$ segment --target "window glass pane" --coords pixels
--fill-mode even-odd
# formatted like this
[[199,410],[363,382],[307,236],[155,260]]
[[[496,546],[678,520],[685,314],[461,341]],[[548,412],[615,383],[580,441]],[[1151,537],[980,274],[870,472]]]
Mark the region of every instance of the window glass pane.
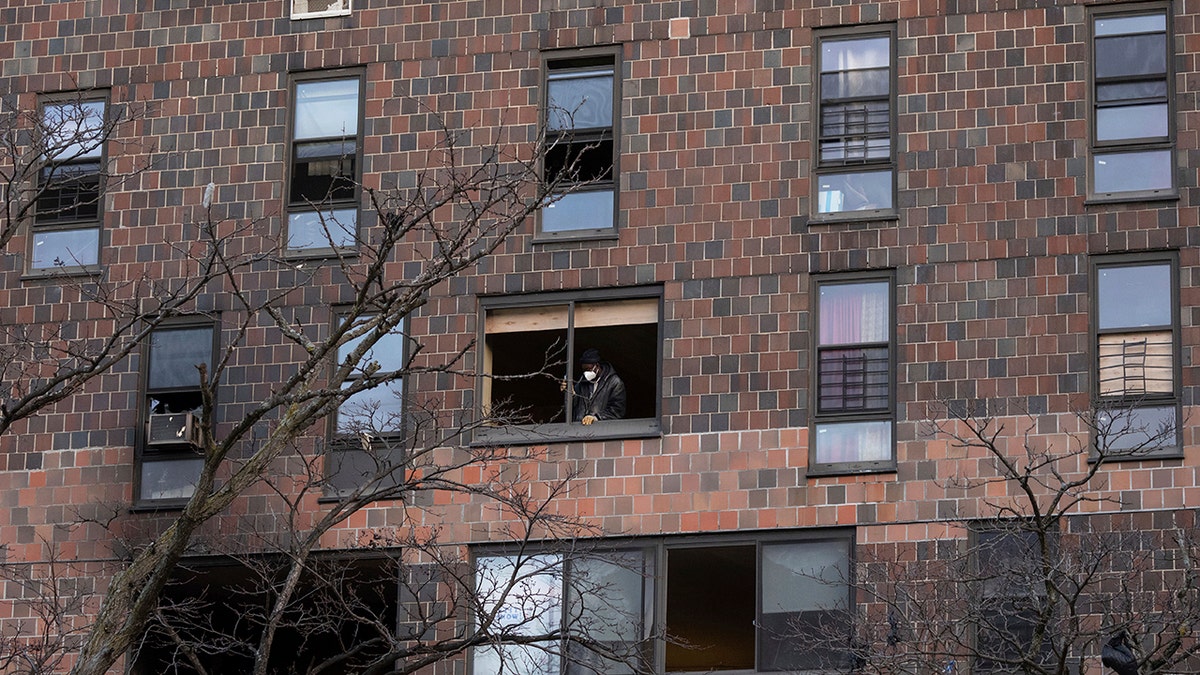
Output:
[[310,211],[290,213],[288,217],[288,245],[290,249],[297,249],[350,247],[354,244],[357,222],[357,209],[336,209],[324,212]]
[[1167,97],[1167,83],[1165,79],[1156,79],[1142,81],[1101,84],[1096,87],[1098,102],[1106,102],[1136,99],[1163,98]]
[[383,439],[373,443],[369,451],[358,445],[352,446],[349,442],[343,447],[335,447],[326,454],[326,474],[329,488],[336,494],[346,494],[374,479],[378,473],[390,471],[389,476],[381,477],[375,487],[383,489],[400,485],[404,479],[403,448],[389,446]]
[[1101,38],[1095,40],[1095,73],[1097,78],[1155,75],[1166,74],[1166,43],[1165,34],[1151,34]]
[[819,286],[820,345],[851,344],[870,342],[887,342],[890,334],[890,310],[889,283],[885,281],[858,283],[826,283]]
[[46,132],[44,157],[50,161],[68,161],[84,158],[100,158],[103,148],[105,103],[101,101],[78,102],[46,105],[43,111],[43,122]]
[[883,97],[888,95],[890,87],[889,69],[878,69],[876,70],[865,70],[843,71],[821,75],[821,100],[826,101],[850,98]]
[[1170,190],[1173,184],[1172,177],[1171,150],[1151,150],[1146,151],[1115,153],[1097,153],[1093,160],[1094,192],[1099,193],[1110,193],[1161,190]]
[[842,672],[845,661],[845,644],[850,632],[848,606],[849,590],[849,544],[847,540],[762,545],[761,614],[759,624],[759,671],[817,670]]
[[141,499],[151,500],[160,499],[185,499],[191,497],[203,466],[203,459],[199,457],[186,457],[178,459],[148,461],[142,460],[140,474],[140,489]]
[[1096,444],[1100,452],[1126,455],[1178,450],[1178,431],[1175,405],[1137,407],[1131,406],[1124,408],[1116,408],[1097,413],[1097,432]]
[[1112,35],[1153,32],[1166,32],[1166,15],[1161,13],[1145,15],[1133,16],[1114,16],[1097,18],[1095,22],[1095,33],[1096,37]]
[[1168,107],[1165,102],[1156,104],[1097,108],[1096,133],[1098,142],[1129,139],[1164,137],[1168,136]]
[[40,173],[36,207],[36,219],[38,223],[94,220],[98,218],[100,203],[100,161],[84,161],[67,164],[47,164]]
[[297,83],[294,122],[294,138],[298,140],[318,138],[334,138],[358,135],[359,78],[317,81]]
[[482,614],[476,620],[482,622],[495,613],[489,633],[496,638],[496,643],[475,649],[473,655],[473,675],[559,675],[560,659],[554,642],[537,642],[526,645],[504,644],[504,636],[536,636],[550,634],[561,629],[562,617],[562,578],[561,561],[557,556],[543,555],[519,559],[508,556],[480,557],[476,562],[476,586]]
[[200,388],[198,364],[212,365],[212,327],[204,327],[160,329],[153,332],[151,337],[150,362],[148,385],[149,389],[182,388]]
[[610,190],[590,190],[575,192],[565,195],[559,201],[541,209],[541,227],[544,232],[560,232],[587,229],[612,229],[614,222],[614,193]]
[[[652,572],[642,551],[623,551],[573,561],[570,572],[567,601],[569,634],[583,639],[571,646],[571,661],[567,669],[568,675],[603,673],[607,675],[625,675],[639,672],[633,666],[642,662],[641,641],[650,637],[647,622],[647,598],[642,589],[652,586]],[[609,658],[585,647],[584,643],[596,645],[615,658]]]
[[1134,328],[1172,326],[1171,265],[1159,264],[1099,267],[1097,271],[1097,285],[1098,325],[1100,329]]
[[547,77],[548,83],[547,122],[550,129],[555,130],[612,127],[613,101],[613,70],[608,68],[585,71],[563,72],[550,72]]
[[99,238],[100,232],[96,227],[76,230],[61,230],[35,231],[33,235],[33,247],[31,265],[34,269],[43,269],[61,266],[68,267],[94,265],[98,263]]
[[[351,395],[339,408],[337,418],[337,433],[346,434],[365,432],[373,435],[393,433],[401,428],[401,419],[403,388],[403,380],[397,380]],[[351,382],[343,383],[343,388],[351,386]]]
[[884,461],[892,459],[891,421],[865,421],[853,422],[817,424],[816,429],[816,462],[820,464],[875,461]]
[[849,576],[848,545],[846,541],[835,540],[782,544],[764,544],[762,548],[762,610],[764,614],[797,612],[811,610],[843,609],[847,608]]
[[[360,362],[360,368],[372,362],[378,362],[380,372],[394,372],[403,368],[404,360],[405,336],[398,329],[381,337],[370,350],[366,352]],[[365,339],[366,335],[349,340],[338,348],[338,363],[343,362],[350,353]]]
[[880,35],[879,37],[844,39],[827,39],[822,41],[821,72],[826,73],[836,71],[881,68],[886,69],[890,67],[890,37]]
[[892,170],[831,174],[819,176],[818,208],[820,213],[835,213],[863,210],[892,209]]

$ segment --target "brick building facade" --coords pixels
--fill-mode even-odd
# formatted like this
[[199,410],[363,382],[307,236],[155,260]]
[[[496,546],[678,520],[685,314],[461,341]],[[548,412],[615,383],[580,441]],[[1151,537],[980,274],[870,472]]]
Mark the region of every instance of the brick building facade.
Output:
[[[647,656],[655,672],[811,667],[805,650],[788,651],[764,628],[803,611],[770,612],[759,590],[780,580],[790,546],[839,570],[957,555],[1022,496],[1010,480],[970,488],[957,481],[1003,476],[993,456],[929,428],[950,410],[980,410],[996,418],[1001,452],[1064,451],[1068,479],[1094,468],[1096,428],[1119,418],[1134,424],[1089,482],[1065,532],[1145,532],[1136,550],[1171,549],[1163,570],[1185,569],[1200,501],[1200,442],[1194,432],[1200,272],[1197,85],[1200,8],[1194,1],[903,0],[861,3],[769,0],[356,2],[321,5],[295,1],[76,0],[9,4],[0,10],[3,106],[45,119],[64,110],[144,110],[100,145],[58,162],[72,176],[106,165],[129,178],[104,184],[97,209],[77,208],[58,187],[59,211],[31,215],[3,251],[0,316],[11,344],[19,326],[104,332],[106,320],[80,290],[92,282],[185,281],[177,247],[200,238],[205,185],[213,183],[212,207],[242,251],[279,254],[239,273],[238,282],[257,291],[291,287],[306,268],[316,276],[283,302],[298,322],[326,336],[350,296],[335,263],[375,226],[370,194],[414,187],[450,128],[460,148],[536,142],[542,129],[558,144],[540,168],[577,188],[527,221],[474,268],[432,288],[406,322],[417,370],[463,356],[458,372],[412,372],[403,391],[463,420],[506,398],[531,406],[536,424],[477,430],[471,442],[533,449],[539,456],[520,465],[546,483],[570,476],[574,491],[555,499],[555,510],[585,519],[647,560],[647,624],[661,632],[704,630],[672,613],[693,568],[742,579],[753,598],[724,605],[754,626],[738,656],[706,661],[657,640]],[[49,568],[49,556],[73,564],[91,606],[131,544],[177,517],[195,455],[153,449],[149,418],[196,407],[199,395],[155,366],[198,354],[202,360],[236,346],[214,420],[218,436],[271,391],[303,352],[263,325],[243,335],[214,322],[173,323],[82,391],[0,434],[0,537],[7,561]],[[563,418],[558,391],[486,376],[529,372],[557,341],[568,346],[556,377],[574,377],[582,349],[598,345],[631,391],[627,418],[584,429]],[[422,517],[479,559],[499,558],[509,525],[474,500],[431,502]],[[403,500],[376,502],[325,536],[321,549],[354,553],[376,533],[411,526]],[[253,549],[246,522],[273,529],[266,490],[251,491],[204,527],[198,542],[240,537]],[[434,244],[426,239],[397,245],[391,274],[417,275]],[[199,315],[237,314],[228,286],[200,294],[191,308]],[[29,611],[12,590],[0,608],[0,630],[28,632]],[[436,672],[495,672],[480,653],[453,660]],[[1099,673],[1099,640],[1072,654],[1073,668]],[[315,495],[302,502],[310,516],[327,507]],[[1119,456],[1148,437],[1154,447]]]

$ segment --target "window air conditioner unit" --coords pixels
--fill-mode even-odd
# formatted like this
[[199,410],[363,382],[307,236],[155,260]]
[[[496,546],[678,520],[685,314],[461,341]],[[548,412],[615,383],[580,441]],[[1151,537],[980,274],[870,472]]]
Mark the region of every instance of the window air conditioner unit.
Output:
[[189,412],[179,413],[153,414],[149,416],[147,439],[147,445],[153,447],[170,447],[187,446],[199,449],[201,441],[201,430],[195,416]]

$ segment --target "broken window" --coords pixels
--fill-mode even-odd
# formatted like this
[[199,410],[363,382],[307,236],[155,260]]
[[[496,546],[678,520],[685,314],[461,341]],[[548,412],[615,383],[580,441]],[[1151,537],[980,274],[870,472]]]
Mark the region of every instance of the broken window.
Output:
[[581,378],[580,359],[587,349],[597,349],[604,364],[624,382],[626,405],[624,419],[604,420],[587,428],[590,433],[611,435],[657,433],[660,389],[660,296],[585,294],[578,296],[559,294],[530,298],[497,298],[484,305],[481,399],[484,412],[494,417],[497,425],[539,427],[539,433],[568,434],[579,426],[574,418],[576,386],[564,386],[564,382],[574,383]]
[[1143,257],[1099,258],[1094,266],[1095,293],[1094,307],[1096,334],[1097,450],[1112,458],[1177,452],[1180,447],[1178,437],[1177,357],[1178,325],[1175,258]]

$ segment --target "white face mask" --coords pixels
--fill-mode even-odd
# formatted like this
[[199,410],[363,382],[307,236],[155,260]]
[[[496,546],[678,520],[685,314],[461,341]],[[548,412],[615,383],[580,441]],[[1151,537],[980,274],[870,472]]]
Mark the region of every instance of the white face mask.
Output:
[[583,375],[586,380],[590,382],[595,380],[597,376],[596,372],[591,370],[587,370],[589,371],[584,371]]

